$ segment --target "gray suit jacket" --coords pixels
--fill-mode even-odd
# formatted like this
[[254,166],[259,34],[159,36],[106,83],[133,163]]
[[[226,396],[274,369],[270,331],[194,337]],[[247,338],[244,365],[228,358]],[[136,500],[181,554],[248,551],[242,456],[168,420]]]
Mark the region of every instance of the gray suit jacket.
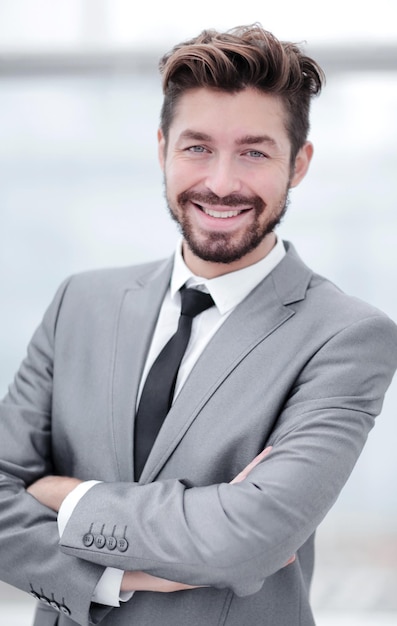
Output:
[[[41,598],[35,626],[68,626],[100,622],[104,626],[258,626],[309,626],[314,624],[308,598],[313,566],[313,537],[316,528],[336,499],[361,451],[397,365],[397,328],[382,312],[344,294],[326,279],[311,273],[288,244],[288,254],[272,273],[239,305],[207,346],[173,405],[150,454],[139,485],[133,481],[134,410],[140,377],[158,312],[169,281],[172,266],[170,260],[131,268],[97,271],[76,276],[63,283],[30,344],[28,354],[0,408],[0,578]],[[166,594],[141,592],[117,609],[91,604],[92,592],[106,565],[125,570],[145,570],[156,575],[209,588]],[[59,543],[56,515],[27,494],[24,487],[47,473],[102,480],[78,504]],[[274,450],[241,484],[228,483],[265,445],[271,444]],[[283,567],[294,552],[298,555],[294,563]]]

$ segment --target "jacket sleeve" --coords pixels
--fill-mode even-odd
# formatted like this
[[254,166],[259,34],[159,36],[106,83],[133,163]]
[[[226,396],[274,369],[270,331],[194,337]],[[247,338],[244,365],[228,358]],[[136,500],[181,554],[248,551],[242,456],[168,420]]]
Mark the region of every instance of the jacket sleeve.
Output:
[[25,591],[81,624],[95,623],[108,608],[98,608],[90,614],[92,593],[103,571],[103,567],[60,552],[56,514],[40,504],[26,492],[26,487],[42,476],[53,473],[51,438],[52,386],[53,370],[53,348],[58,314],[67,285],[66,281],[59,290],[42,323],[33,336],[27,355],[7,395],[0,405],[0,579]]
[[[62,536],[61,548],[64,553],[92,563],[128,570],[143,570],[158,576],[191,584],[232,588],[237,595],[249,595],[260,589],[266,577],[279,570],[313,533],[335,501],[356,463],[376,416],[380,413],[384,396],[397,366],[397,327],[385,316],[375,314],[355,322],[332,336],[306,363],[293,385],[268,442],[274,447],[271,453],[242,483],[232,485],[225,483],[190,488],[179,480],[164,480],[145,485],[122,483],[102,483],[93,487],[77,506]],[[104,530],[114,538],[115,544],[109,549]]]

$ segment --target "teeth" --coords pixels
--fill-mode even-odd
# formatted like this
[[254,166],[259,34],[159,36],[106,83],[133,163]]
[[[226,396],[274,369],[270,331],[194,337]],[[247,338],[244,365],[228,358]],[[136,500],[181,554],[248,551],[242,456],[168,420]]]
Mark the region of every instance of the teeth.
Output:
[[215,218],[229,218],[234,217],[240,214],[242,211],[238,210],[222,211],[223,212],[213,210],[211,209],[207,209],[203,207],[203,211],[208,215]]

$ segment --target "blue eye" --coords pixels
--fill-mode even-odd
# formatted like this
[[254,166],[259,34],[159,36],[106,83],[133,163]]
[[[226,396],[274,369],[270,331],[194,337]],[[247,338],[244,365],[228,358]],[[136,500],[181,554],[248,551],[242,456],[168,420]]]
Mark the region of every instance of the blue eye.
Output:
[[257,150],[251,150],[247,152],[248,155],[255,158],[266,158],[266,156],[264,153]]
[[193,146],[190,146],[188,149],[189,151],[194,152],[201,153],[206,151],[206,150],[203,146],[197,145]]

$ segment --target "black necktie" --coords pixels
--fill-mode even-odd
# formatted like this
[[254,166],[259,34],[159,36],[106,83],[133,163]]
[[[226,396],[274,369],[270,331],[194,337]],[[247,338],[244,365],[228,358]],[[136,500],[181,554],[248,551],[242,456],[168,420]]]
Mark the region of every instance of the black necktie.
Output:
[[189,341],[193,318],[200,313],[214,305],[211,295],[195,289],[182,288],[181,293],[181,312],[177,330],[162,350],[151,367],[144,385],[135,421],[134,451],[135,465],[135,480],[138,480],[153,444],[172,403],[178,370]]

